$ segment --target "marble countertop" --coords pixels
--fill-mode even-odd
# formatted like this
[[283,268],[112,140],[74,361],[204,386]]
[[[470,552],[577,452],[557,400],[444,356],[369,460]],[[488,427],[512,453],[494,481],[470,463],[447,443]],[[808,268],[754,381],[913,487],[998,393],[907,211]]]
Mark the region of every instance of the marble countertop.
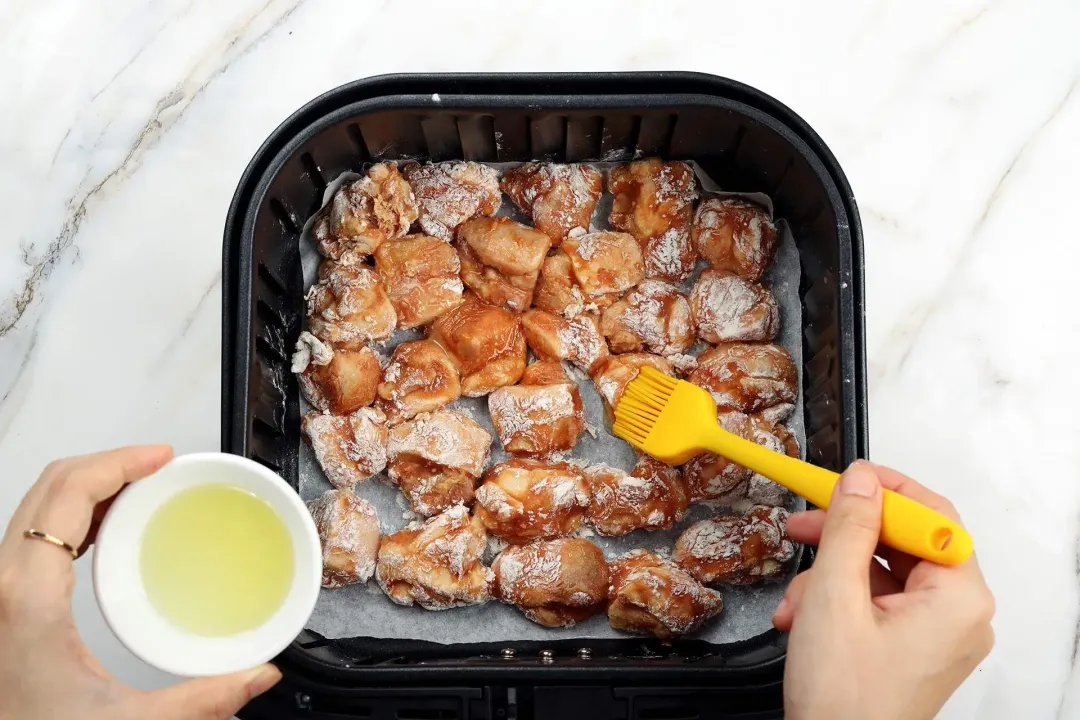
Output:
[[[128,443],[169,441],[181,452],[218,449],[221,231],[235,183],[258,145],[287,115],[314,96],[349,80],[389,72],[489,71],[694,70],[729,76],[767,91],[802,115],[831,146],[851,180],[865,227],[871,446],[874,460],[897,466],[954,499],[970,527],[998,604],[996,649],[940,715],[947,720],[1080,718],[1080,675],[1075,668],[1080,614],[1080,374],[1075,370],[1080,327],[1073,310],[1080,255],[1071,214],[1080,185],[1080,5],[1072,1],[983,0],[846,3],[652,3],[647,0],[564,4],[456,3],[335,0],[120,0],[103,4],[63,0],[16,1],[0,4],[0,205],[6,224],[0,254],[0,525],[45,464],[54,457]],[[78,562],[77,621],[91,646],[119,677],[145,688],[171,679],[139,664],[112,639],[94,606],[86,560]],[[437,33],[413,31],[419,18]]]

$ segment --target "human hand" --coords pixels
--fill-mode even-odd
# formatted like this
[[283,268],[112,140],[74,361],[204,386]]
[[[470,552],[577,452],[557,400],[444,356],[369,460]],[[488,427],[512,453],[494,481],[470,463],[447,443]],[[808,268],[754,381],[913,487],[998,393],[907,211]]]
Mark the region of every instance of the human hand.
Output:
[[905,495],[959,522],[959,516],[950,502],[896,471],[858,460],[841,476],[827,513],[820,509],[791,516],[787,529],[794,540],[819,546],[813,567],[793,579],[772,619],[777,630],[790,631],[784,687],[786,720],[909,720],[933,718],[952,693],[989,653],[995,640],[991,624],[995,603],[974,557],[957,567],[943,567],[878,545],[883,487]]
[[271,664],[228,676],[196,679],[156,692],[142,692],[124,685],[109,675],[83,643],[76,630],[70,606],[75,579],[71,556],[64,548],[22,535],[29,528],[46,532],[83,551],[91,544],[110,501],[125,485],[153,473],[172,458],[172,449],[166,445],[127,448],[56,461],[48,466],[17,509],[0,544],[0,720],[196,720],[226,720],[251,699],[272,687],[282,676]]

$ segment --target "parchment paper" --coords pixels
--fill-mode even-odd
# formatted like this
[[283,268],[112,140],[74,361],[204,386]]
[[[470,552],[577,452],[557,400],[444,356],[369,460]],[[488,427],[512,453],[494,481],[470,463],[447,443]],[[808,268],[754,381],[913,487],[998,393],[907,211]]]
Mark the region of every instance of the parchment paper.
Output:
[[[495,601],[483,605],[433,612],[417,607],[401,607],[388,600],[373,579],[364,584],[322,591],[307,628],[328,638],[363,637],[422,640],[449,644],[531,640],[630,637],[611,628],[603,612],[571,628],[545,628],[526,619],[515,607]],[[753,587],[723,589],[724,612],[706,624],[694,637],[717,644],[746,640],[771,629],[771,617],[799,560],[795,558],[786,577]],[[776,341],[791,353],[801,376],[801,305],[799,295],[800,265],[798,251],[786,221],[778,220],[780,239],[776,260],[766,279],[776,297],[782,312],[781,332]],[[636,458],[631,446],[607,432],[601,399],[584,373],[577,372],[586,421],[598,436],[584,432],[569,457],[579,461],[602,462],[630,471]],[[716,515],[718,508],[699,503],[691,506],[685,518],[670,531],[637,531],[617,539],[584,533],[600,547],[609,560],[636,548],[645,548],[668,557],[678,536],[693,522]],[[355,491],[377,509],[383,534],[394,533],[419,518],[409,511],[404,495],[383,474],[358,484]],[[299,460],[299,489],[304,501],[313,500],[331,487],[306,443],[301,441]],[[487,410],[487,397],[458,399],[449,407],[468,413],[494,437],[488,466],[508,458],[497,438]],[[300,238],[306,288],[313,284],[321,258],[310,238],[311,220]],[[771,200],[762,194],[725,193],[693,163],[704,197],[729,195],[743,197],[773,210]],[[800,391],[792,418],[786,423],[805,448],[801,378]],[[398,343],[422,336],[423,329],[399,332],[375,349],[387,358]],[[612,197],[605,192],[593,216],[593,230],[610,229],[607,219]],[[342,184],[360,177],[347,172],[331,183],[324,194],[324,205]],[[532,225],[505,196],[500,213]],[[484,560],[489,563],[497,553],[498,541],[493,539]],[[803,499],[791,497],[787,507],[793,510],[805,508]],[[703,266],[701,262],[683,289],[687,291]],[[593,163],[603,173],[615,163]],[[515,164],[491,164],[502,172]],[[698,344],[690,353],[696,354],[708,346]]]

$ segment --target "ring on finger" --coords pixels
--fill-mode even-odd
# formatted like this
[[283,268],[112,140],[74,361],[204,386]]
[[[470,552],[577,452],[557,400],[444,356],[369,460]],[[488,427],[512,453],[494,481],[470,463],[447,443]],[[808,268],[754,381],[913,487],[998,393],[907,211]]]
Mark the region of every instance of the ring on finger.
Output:
[[48,533],[32,528],[25,530],[23,534],[25,538],[37,539],[61,548],[70,553],[73,559],[78,559],[78,550],[68,543],[61,539]]

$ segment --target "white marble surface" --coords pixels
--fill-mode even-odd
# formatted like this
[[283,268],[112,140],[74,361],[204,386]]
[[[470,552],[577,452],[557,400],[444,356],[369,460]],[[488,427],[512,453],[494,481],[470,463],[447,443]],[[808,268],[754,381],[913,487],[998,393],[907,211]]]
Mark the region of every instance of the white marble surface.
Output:
[[[49,458],[113,445],[164,440],[185,452],[218,448],[220,235],[231,193],[248,159],[275,125],[311,97],[354,78],[395,71],[594,70],[685,69],[728,75],[771,93],[810,121],[836,153],[854,188],[865,228],[872,457],[915,475],[954,499],[976,537],[984,567],[998,599],[997,649],[941,713],[946,720],[1080,718],[1080,674],[1075,671],[1080,593],[1080,433],[1076,289],[1080,260],[1073,209],[1080,186],[1080,5],[1073,1],[988,0],[792,3],[575,3],[572,16],[550,3],[373,2],[360,0],[126,0],[92,4],[73,0],[0,1],[0,211],[6,222],[0,252],[0,524]],[[128,681],[147,688],[170,681],[127,655],[107,633],[93,603],[84,559],[75,604],[80,627],[108,667]]]

